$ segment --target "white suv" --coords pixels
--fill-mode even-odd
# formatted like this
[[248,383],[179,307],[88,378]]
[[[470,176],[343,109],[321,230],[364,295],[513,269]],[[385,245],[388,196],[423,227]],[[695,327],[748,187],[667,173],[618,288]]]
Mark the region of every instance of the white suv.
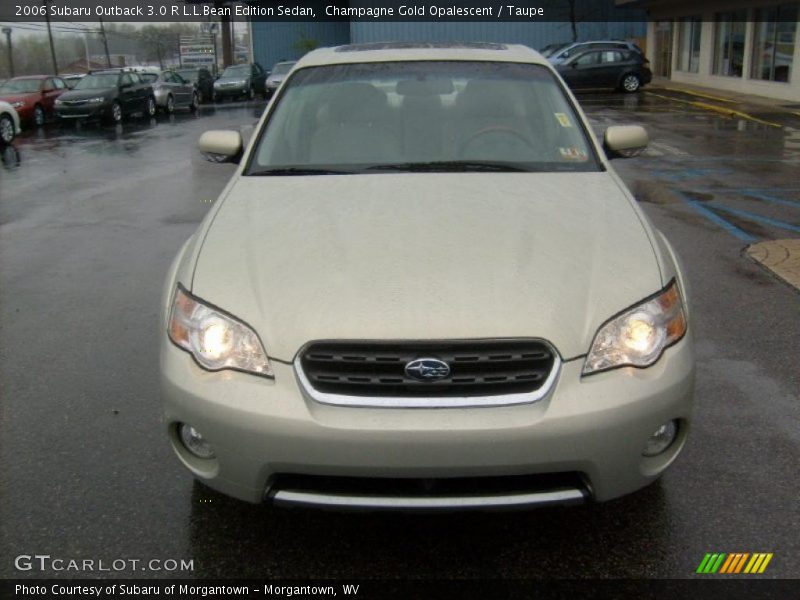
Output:
[[251,502],[350,508],[415,510],[515,507],[608,500],[653,482],[677,457],[686,439],[691,417],[694,365],[685,282],[671,245],[650,223],[611,166],[608,157],[634,153],[647,145],[647,134],[639,127],[609,127],[602,147],[593,136],[575,100],[548,62],[529,48],[496,44],[384,44],[316,50],[299,61],[267,110],[246,150],[236,131],[207,132],[200,140],[201,151],[240,166],[199,228],[180,251],[169,272],[163,297],[161,367],[166,429],[177,456],[196,477],[212,488]]

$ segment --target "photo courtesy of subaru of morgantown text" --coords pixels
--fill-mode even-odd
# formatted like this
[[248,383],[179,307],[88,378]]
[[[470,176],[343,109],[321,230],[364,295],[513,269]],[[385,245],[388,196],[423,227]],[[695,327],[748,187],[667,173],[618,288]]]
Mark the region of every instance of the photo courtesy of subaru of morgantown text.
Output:
[[204,484],[245,501],[334,507],[414,510],[522,507],[612,499],[654,482],[679,454],[690,428],[694,369],[687,287],[672,245],[648,222],[608,159],[643,151],[649,140],[642,126],[610,126],[602,143],[593,136],[575,99],[546,60],[526,47],[500,44],[376,44],[313,51],[294,65],[245,150],[238,132],[210,130],[199,139],[202,152],[241,163],[212,211],[181,250],[169,272],[162,303],[161,377],[168,435],[179,459]]

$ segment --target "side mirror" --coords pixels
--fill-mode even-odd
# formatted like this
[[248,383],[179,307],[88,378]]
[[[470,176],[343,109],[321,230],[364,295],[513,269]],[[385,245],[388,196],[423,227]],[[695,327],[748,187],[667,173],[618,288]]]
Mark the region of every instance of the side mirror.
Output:
[[604,138],[604,148],[609,158],[628,158],[638,155],[646,149],[649,143],[649,136],[644,127],[636,125],[630,125],[628,126],[611,126],[606,130]]
[[238,131],[224,130],[213,130],[203,133],[198,142],[198,146],[201,152],[208,161],[220,163],[227,162],[238,163],[241,158],[243,151],[243,141],[241,135]]

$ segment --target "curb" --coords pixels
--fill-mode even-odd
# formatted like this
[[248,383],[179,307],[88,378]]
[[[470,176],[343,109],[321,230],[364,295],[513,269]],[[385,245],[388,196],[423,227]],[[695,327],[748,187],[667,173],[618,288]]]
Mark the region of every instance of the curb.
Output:
[[745,252],[752,259],[773,273],[779,278],[800,291],[800,239],[786,239],[762,242],[749,246]]

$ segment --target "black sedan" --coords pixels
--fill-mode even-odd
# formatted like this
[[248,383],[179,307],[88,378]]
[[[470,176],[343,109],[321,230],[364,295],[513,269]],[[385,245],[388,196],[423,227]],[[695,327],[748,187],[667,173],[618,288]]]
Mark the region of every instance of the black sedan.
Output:
[[586,50],[563,63],[554,66],[568,85],[573,89],[590,88],[615,88],[627,93],[633,93],[639,91],[641,87],[652,80],[652,74],[649,68],[647,59],[637,52],[612,48]]
[[258,63],[250,63],[230,66],[226,68],[218,80],[214,81],[214,100],[219,101],[228,97],[237,98],[243,96],[251,100],[259,93],[266,98],[266,83],[267,74]]
[[152,86],[142,81],[137,73],[121,68],[92,72],[78,82],[74,89],[63,94],[55,103],[56,115],[61,119],[73,119],[106,118],[116,123],[121,122],[124,117],[138,112],[147,118],[156,114],[156,102]]

